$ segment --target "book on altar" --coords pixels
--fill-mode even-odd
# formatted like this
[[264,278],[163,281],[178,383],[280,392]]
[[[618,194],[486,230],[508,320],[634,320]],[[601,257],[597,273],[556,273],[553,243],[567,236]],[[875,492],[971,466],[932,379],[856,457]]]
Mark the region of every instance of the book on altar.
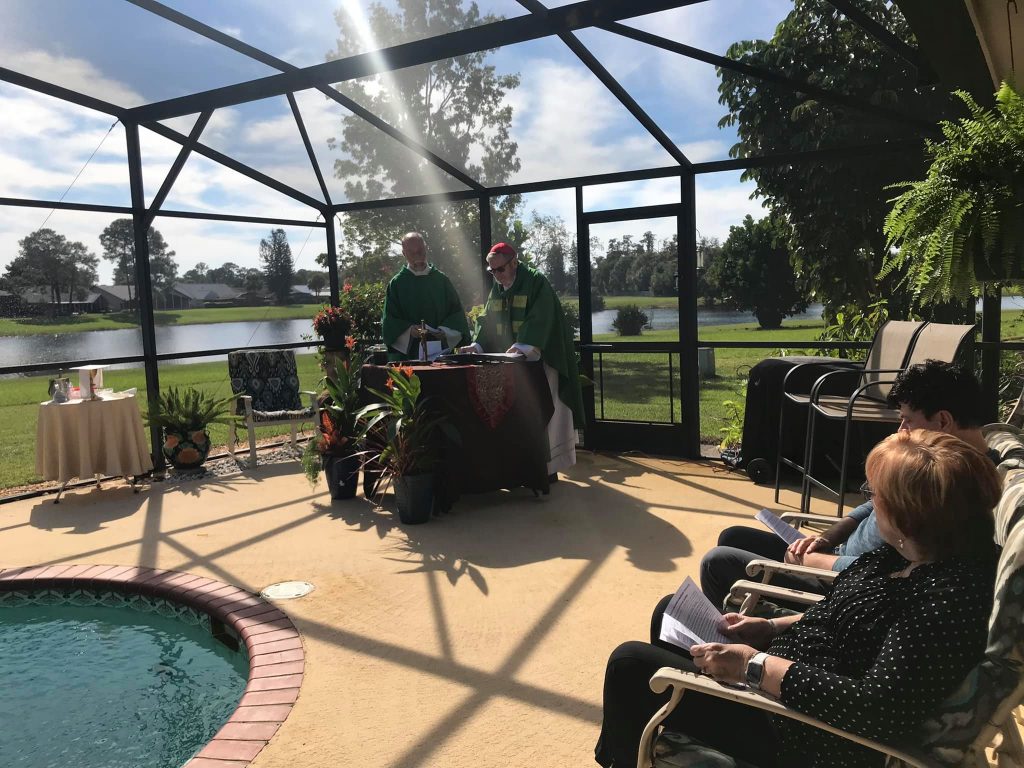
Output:
[[688,576],[673,596],[662,617],[660,639],[688,650],[694,645],[706,643],[732,643],[736,641],[726,636],[723,631],[728,625],[720,612],[707,598],[691,578]]
[[806,535],[784,521],[768,509],[762,509],[755,517],[784,541],[788,544],[793,544],[794,542],[806,537]]

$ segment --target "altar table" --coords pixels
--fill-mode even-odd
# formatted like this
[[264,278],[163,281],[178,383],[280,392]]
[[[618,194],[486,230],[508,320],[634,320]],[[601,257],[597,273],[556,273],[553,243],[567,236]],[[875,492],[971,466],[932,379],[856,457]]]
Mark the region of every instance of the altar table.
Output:
[[[447,444],[437,475],[438,484],[437,501],[445,510],[463,493],[479,493],[524,486],[539,492],[548,492],[546,427],[553,413],[551,394],[541,362],[503,361],[491,364],[453,365],[435,363],[431,365],[415,364],[414,370],[421,382],[421,397],[433,398],[434,404],[448,415],[462,442],[458,445]],[[386,366],[364,365],[363,370],[364,397],[368,403],[377,400],[368,389],[384,390],[387,378]]]

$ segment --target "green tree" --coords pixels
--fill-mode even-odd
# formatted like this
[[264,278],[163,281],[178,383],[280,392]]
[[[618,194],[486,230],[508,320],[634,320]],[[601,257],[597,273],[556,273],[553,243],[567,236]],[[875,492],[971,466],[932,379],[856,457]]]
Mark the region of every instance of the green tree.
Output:
[[724,302],[735,309],[753,311],[761,328],[772,329],[780,327],[784,317],[805,310],[808,304],[806,293],[800,288],[791,263],[788,242],[791,235],[788,225],[779,217],[766,217],[756,222],[747,214],[741,226],[733,226],[719,256],[711,267],[712,276],[722,292]]
[[721,298],[721,291],[714,278],[712,267],[721,254],[722,246],[719,240],[713,237],[701,237],[697,244],[698,260],[697,297],[703,299],[705,307],[713,307]]
[[[103,257],[114,264],[113,284],[127,286],[130,301],[135,287],[135,248],[133,219],[129,218],[121,218],[110,223],[98,237],[104,250]],[[151,226],[147,233],[151,281],[154,293],[160,294],[170,288],[177,278],[177,265],[174,260],[175,252],[169,248],[161,233]]]
[[321,293],[327,285],[328,281],[326,276],[320,273],[315,273],[307,279],[306,286],[314,292],[315,296],[319,299]]
[[[828,316],[836,305],[853,301],[865,307],[874,297],[894,294],[895,280],[876,281],[886,250],[883,222],[893,194],[886,185],[923,175],[924,153],[910,149],[903,152],[764,167],[745,171],[743,179],[756,181],[756,195],[764,198],[772,211],[784,215],[792,227],[792,248],[796,270],[825,305]],[[954,104],[947,94],[920,85],[917,71],[824,0],[795,0],[793,10],[777,27],[771,40],[738,41],[728,49],[728,57],[927,120],[950,116]],[[740,157],[878,143],[889,139],[920,138],[920,128],[818,100],[813,97],[729,70],[720,70],[720,102],[729,110],[719,125],[735,125],[740,138],[730,155]],[[911,29],[895,4],[883,0],[862,0],[857,7],[900,39],[915,45]],[[905,295],[894,295],[894,315],[901,316],[908,304]]]
[[[344,81],[337,88],[487,186],[503,185],[519,168],[516,143],[510,139],[512,109],[504,97],[519,84],[518,74],[499,74],[487,61],[490,52],[484,51],[447,60],[402,69],[379,78]],[[342,220],[339,248],[340,273],[360,281],[388,279],[401,264],[398,244],[405,231],[419,230],[426,239],[431,259],[451,277],[465,302],[482,291],[483,279],[466,268],[466,257],[478,253],[479,212],[475,202],[348,213]],[[343,118],[340,137],[329,140],[329,146],[345,155],[335,161],[334,174],[344,180],[348,200],[366,200],[461,188],[460,184],[359,117],[352,115]],[[475,1],[464,7],[463,0],[399,0],[393,4],[370,3],[365,12],[376,48],[460,30],[499,19],[481,15]],[[365,51],[364,35],[353,16],[340,10],[335,14],[340,33],[335,49],[327,54],[328,59],[344,58]],[[496,199],[492,219],[494,233],[503,233],[519,204],[518,195]]]
[[243,268],[233,262],[226,262],[219,267],[208,271],[202,280],[197,282],[205,282],[222,284],[238,288],[242,287],[243,283]]
[[533,210],[526,226],[527,236],[523,246],[525,253],[538,268],[545,274],[557,294],[563,294],[570,290],[575,291],[575,285],[570,286],[566,260],[571,248],[569,234],[564,221],[556,215],[545,215]]
[[184,273],[182,277],[182,281],[188,283],[204,283],[211,282],[209,278],[210,272],[208,265],[204,262],[198,262],[195,266]]
[[80,241],[70,241],[50,228],[41,228],[19,241],[19,254],[7,264],[4,281],[13,291],[31,289],[49,292],[51,301],[56,304],[59,312],[63,302],[83,298],[88,288],[96,283],[98,260]]
[[278,304],[287,304],[290,295],[294,270],[294,263],[286,234],[283,229],[278,228],[271,230],[270,239],[261,239],[259,249],[259,255],[263,268],[266,285],[269,291],[273,293]]

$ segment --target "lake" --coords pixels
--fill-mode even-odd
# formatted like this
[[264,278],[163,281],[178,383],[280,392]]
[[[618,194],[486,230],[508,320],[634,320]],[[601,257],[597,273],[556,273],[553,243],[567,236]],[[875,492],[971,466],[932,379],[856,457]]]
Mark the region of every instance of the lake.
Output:
[[[124,329],[47,335],[15,336],[0,336],[0,367],[36,364],[43,368],[52,363],[68,360],[99,359],[142,354],[141,332],[136,329]],[[167,325],[156,326],[156,340],[159,353],[181,353],[209,349],[237,348],[302,341],[303,335],[312,335],[311,319],[293,319],[175,326]],[[711,310],[699,309],[698,326],[746,323],[757,322],[751,313],[715,309]],[[678,328],[678,312],[673,308],[647,308],[653,330]],[[611,333],[616,310],[606,310],[592,314],[593,334]],[[820,320],[821,304],[814,304],[804,313],[794,316],[792,320]],[[1024,297],[1003,297],[1002,304],[1003,309],[1024,309]],[[181,363],[226,359],[226,355],[199,358],[182,358]]]

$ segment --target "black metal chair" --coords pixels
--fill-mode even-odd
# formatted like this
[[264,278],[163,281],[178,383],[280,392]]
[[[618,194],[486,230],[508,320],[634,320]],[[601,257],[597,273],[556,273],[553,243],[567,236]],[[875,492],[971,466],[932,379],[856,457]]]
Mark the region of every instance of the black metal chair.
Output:
[[[808,392],[790,391],[790,382],[802,380],[798,372],[810,363],[796,366],[788,371],[783,381],[779,420],[779,450],[776,461],[774,502],[779,503],[782,465],[797,470],[805,479],[807,472],[807,461],[810,432],[810,414],[811,394],[824,377],[818,379]],[[871,383],[876,375],[871,372],[880,369],[902,369],[909,355],[916,338],[926,324],[922,322],[908,321],[887,321],[876,333],[864,363],[860,365],[837,360],[836,371],[842,371],[862,377],[862,383]],[[803,463],[783,456],[782,449],[787,405],[808,409],[807,430],[805,434]],[[806,512],[806,481],[802,480],[801,489],[801,511]],[[849,380],[846,389],[846,397],[856,389]],[[830,384],[844,383],[830,380]]]
[[[851,431],[854,423],[899,424],[901,418],[898,410],[890,408],[886,399],[897,375],[910,366],[930,360],[953,362],[975,329],[975,325],[955,325],[928,323],[914,335],[913,344],[903,365],[897,367],[864,369],[857,387],[849,396],[824,394],[823,389],[831,378],[850,375],[850,370],[838,370],[824,375],[815,383],[811,396],[804,465],[805,469],[800,512],[808,512],[812,485],[838,497],[837,517],[843,516],[848,475]],[[817,421],[818,417],[844,421],[844,435],[838,487],[834,488],[812,474]]]

